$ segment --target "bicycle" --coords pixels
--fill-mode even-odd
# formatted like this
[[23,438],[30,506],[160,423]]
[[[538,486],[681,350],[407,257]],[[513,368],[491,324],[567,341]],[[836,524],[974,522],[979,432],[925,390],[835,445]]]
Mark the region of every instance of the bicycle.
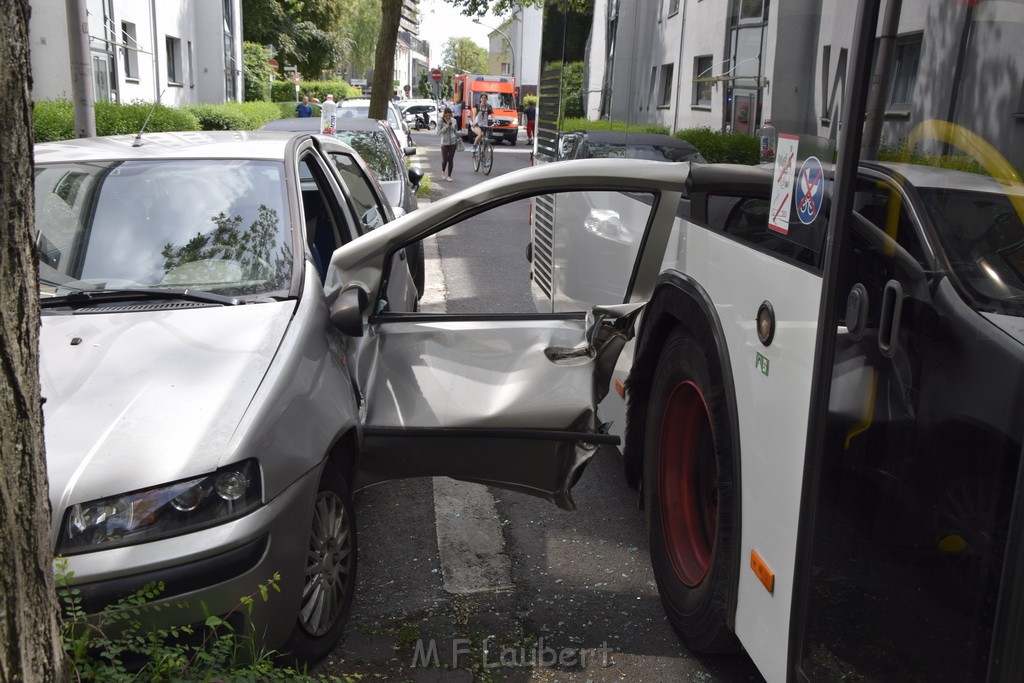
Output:
[[474,159],[473,163],[475,172],[479,172],[482,165],[485,175],[489,175],[491,171],[493,163],[493,146],[488,137],[491,126],[482,127],[483,135],[476,151],[473,155]]

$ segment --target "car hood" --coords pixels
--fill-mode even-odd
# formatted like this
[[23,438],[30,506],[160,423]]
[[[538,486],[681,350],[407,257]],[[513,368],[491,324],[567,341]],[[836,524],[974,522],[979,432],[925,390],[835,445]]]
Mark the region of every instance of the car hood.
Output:
[[40,373],[44,410],[48,477],[55,526],[67,505],[152,486],[214,470],[232,455],[233,434],[274,358],[295,309],[294,302],[269,302],[239,306],[64,315],[43,315],[40,342]]

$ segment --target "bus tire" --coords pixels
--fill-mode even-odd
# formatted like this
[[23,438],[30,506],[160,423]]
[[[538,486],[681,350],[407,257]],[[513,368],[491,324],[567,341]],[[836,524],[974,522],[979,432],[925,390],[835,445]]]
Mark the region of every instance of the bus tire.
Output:
[[729,624],[729,612],[736,583],[735,570],[730,559],[740,536],[733,501],[735,482],[727,409],[715,350],[709,341],[679,326],[670,333],[660,353],[647,411],[644,456],[644,499],[651,559],[661,599],[670,622],[690,651],[706,653],[734,652],[739,645]]

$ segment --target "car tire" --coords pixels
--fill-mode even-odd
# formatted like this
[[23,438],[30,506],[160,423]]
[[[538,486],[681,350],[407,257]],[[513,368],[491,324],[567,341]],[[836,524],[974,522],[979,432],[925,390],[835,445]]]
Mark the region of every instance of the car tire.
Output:
[[348,485],[339,473],[328,468],[322,476],[317,492],[309,536],[309,547],[297,623],[291,636],[283,651],[301,666],[311,666],[325,657],[336,645],[343,631],[351,606],[355,587],[357,563],[357,540],[354,507]]
[[670,622],[688,648],[701,653],[728,653],[738,648],[736,639],[729,625],[729,608],[736,583],[733,552],[739,533],[734,507],[735,483],[729,423],[716,352],[709,339],[679,327],[670,334],[660,354],[651,390],[644,442],[644,503],[652,564],[661,600]]

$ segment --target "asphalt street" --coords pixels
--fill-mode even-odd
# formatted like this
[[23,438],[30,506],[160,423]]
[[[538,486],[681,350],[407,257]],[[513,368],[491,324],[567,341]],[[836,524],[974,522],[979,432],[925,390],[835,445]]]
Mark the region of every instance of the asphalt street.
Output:
[[[568,513],[541,499],[444,478],[393,481],[356,494],[359,554],[356,596],[346,633],[338,647],[315,671],[327,674],[361,674],[367,679],[398,681],[753,681],[763,680],[745,653],[730,657],[697,656],[683,648],[664,616],[649,563],[644,518],[635,492],[624,484],[619,453],[612,449],[598,451],[573,493],[579,510]],[[470,230],[459,229],[426,243],[428,290],[422,308],[470,313],[492,304],[511,307],[510,312],[532,312],[524,251],[529,238],[526,205],[512,204],[503,209],[504,220],[481,221]],[[457,153],[453,182],[441,182],[438,137],[432,132],[413,133],[419,150],[415,162],[432,175],[432,201],[484,179],[473,171],[469,151]],[[497,146],[492,178],[530,164],[524,136],[517,147]],[[466,255],[488,253],[488,267],[482,268]]]

